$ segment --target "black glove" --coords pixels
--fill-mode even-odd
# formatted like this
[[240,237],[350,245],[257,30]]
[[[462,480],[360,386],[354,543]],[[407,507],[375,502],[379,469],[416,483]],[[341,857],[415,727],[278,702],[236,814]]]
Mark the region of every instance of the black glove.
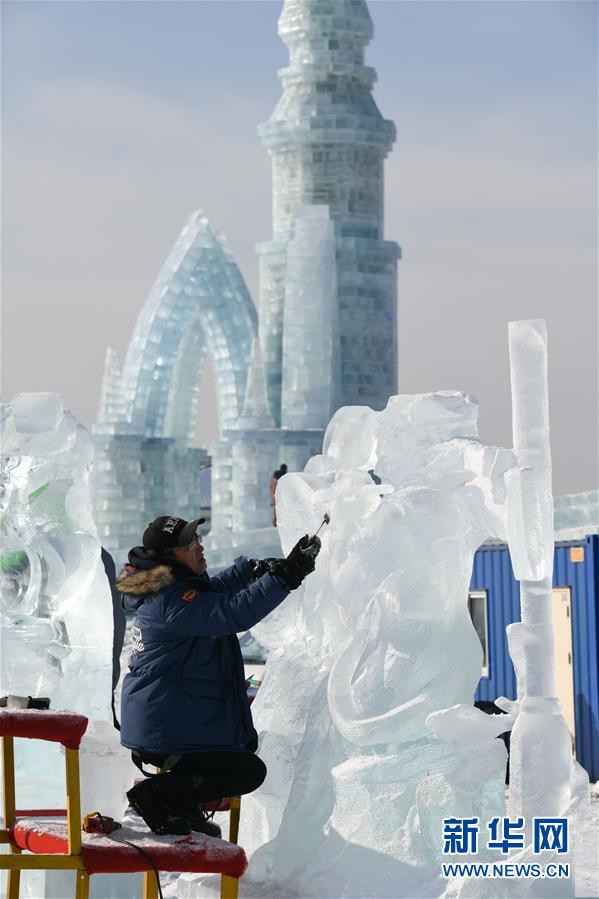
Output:
[[291,590],[298,588],[306,576],[315,569],[315,559],[319,552],[321,547],[320,539],[316,536],[310,537],[306,535],[298,541],[285,560],[277,560],[270,568],[271,573],[277,576],[285,582]]
[[265,574],[271,572],[276,563],[282,562],[284,560],[277,558],[269,558],[262,560],[248,559],[249,562],[252,567],[254,580],[257,580]]

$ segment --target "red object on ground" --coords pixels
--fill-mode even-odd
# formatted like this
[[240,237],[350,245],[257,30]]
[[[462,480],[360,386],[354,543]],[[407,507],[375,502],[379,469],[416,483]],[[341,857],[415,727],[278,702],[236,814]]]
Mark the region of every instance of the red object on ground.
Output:
[[14,709],[1,708],[0,713],[0,736],[19,737],[44,740],[52,742],[59,742],[66,747],[72,749],[79,749],[81,739],[87,728],[88,719],[80,714],[56,710]]
[[[124,826],[113,836],[82,833],[82,858],[88,874],[105,873],[132,873],[152,870],[149,861],[133,847],[117,841],[128,840],[150,855],[158,871],[202,873],[221,873],[237,878],[243,875],[248,864],[244,850],[238,845],[200,834],[179,837],[175,836],[157,836],[141,827]],[[17,819],[11,830],[11,838],[19,848],[37,853],[67,854],[68,848],[66,824],[56,821],[38,821],[31,819]]]

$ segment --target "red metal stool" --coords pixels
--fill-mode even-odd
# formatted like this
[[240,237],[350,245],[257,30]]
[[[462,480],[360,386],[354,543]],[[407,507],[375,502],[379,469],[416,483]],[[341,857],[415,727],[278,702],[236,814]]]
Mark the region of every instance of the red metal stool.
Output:
[[[0,843],[9,843],[11,855],[0,855],[0,869],[8,869],[7,899],[18,899],[21,869],[63,869],[76,871],[76,899],[89,899],[89,877],[96,873],[144,872],[143,899],[158,899],[157,883],[151,863],[133,847],[116,841],[107,835],[81,833],[79,762],[79,744],[89,722],[84,716],[62,711],[14,710],[0,709],[0,735],[2,739],[4,826],[0,831]],[[234,797],[218,806],[218,811],[230,810],[230,842],[201,835],[177,837],[159,837],[149,832],[141,820],[125,826],[117,832],[117,839],[125,839],[139,846],[151,857],[157,871],[170,871],[184,873],[221,873],[221,899],[237,899],[239,879],[247,869],[247,859],[242,848],[237,845],[240,811],[240,797]],[[17,810],[15,792],[14,737],[37,739],[61,743],[65,748],[66,784],[66,810],[47,809]]]

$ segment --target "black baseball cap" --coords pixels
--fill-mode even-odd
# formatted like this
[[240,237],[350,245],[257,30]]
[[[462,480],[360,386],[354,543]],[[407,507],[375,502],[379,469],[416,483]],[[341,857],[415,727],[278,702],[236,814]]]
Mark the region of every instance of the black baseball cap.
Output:
[[198,526],[206,521],[205,517],[189,521],[173,516],[161,516],[149,524],[143,535],[143,549],[160,552],[169,549],[186,546],[192,542]]

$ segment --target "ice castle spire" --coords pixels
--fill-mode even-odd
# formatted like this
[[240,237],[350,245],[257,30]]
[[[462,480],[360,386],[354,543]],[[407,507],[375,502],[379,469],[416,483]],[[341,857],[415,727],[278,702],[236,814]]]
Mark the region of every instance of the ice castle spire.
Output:
[[270,405],[277,424],[281,422],[282,357],[287,250],[301,206],[327,205],[335,227],[338,280],[337,297],[340,344],[340,384],[336,394],[340,405],[366,404],[381,409],[396,390],[396,267],[400,252],[397,244],[383,240],[383,164],[395,138],[395,125],[382,117],[371,92],[377,74],[364,63],[364,50],[374,31],[365,0],[286,0],[279,21],[279,33],[290,52],[289,66],[280,72],[283,94],[270,120],[259,128],[259,134],[273,161],[273,240],[258,247],[261,265],[261,309],[260,332]]

